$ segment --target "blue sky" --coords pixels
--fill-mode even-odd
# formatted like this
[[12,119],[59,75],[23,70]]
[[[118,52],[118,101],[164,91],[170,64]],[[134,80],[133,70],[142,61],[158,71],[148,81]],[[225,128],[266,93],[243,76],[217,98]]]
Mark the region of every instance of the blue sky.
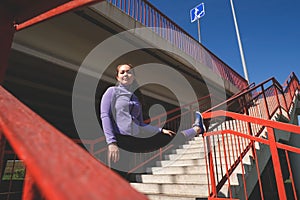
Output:
[[[270,77],[274,77],[282,84],[293,70],[300,79],[300,0],[295,0],[233,0],[241,38],[250,82],[260,83]],[[198,40],[197,23],[190,23],[190,18],[189,13],[190,9],[203,2],[205,6],[205,15],[201,20],[201,43],[227,64],[243,76],[244,76],[234,24],[229,0],[148,0],[150,2],[172,20],[180,26],[196,39]]]

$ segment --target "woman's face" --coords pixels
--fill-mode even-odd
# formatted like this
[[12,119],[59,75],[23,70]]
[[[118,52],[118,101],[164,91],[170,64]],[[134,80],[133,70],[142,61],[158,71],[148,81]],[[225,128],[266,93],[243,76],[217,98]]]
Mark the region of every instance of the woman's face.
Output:
[[123,85],[128,86],[126,85],[131,85],[134,79],[134,75],[132,70],[130,66],[125,64],[118,67],[118,72],[117,77],[116,77],[120,84],[121,83]]

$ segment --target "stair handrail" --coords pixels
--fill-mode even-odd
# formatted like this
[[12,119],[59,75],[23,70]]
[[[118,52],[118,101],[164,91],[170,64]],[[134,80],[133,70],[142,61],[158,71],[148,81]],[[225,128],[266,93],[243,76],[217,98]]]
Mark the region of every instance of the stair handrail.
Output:
[[[289,132],[293,132],[299,134],[300,134],[300,126],[295,125],[282,122],[278,122],[273,120],[263,119],[246,115],[232,112],[221,110],[217,110],[219,111],[215,111],[204,113],[202,114],[204,121],[212,117],[210,116],[217,117],[229,117],[233,119],[260,125],[267,127],[275,128],[276,129],[285,131]],[[209,135],[209,132],[203,134],[205,136]],[[251,138],[255,137],[256,138],[258,136],[251,136]]]
[[253,87],[249,87],[249,86],[243,90],[240,91],[236,94],[232,96],[223,102],[205,111],[206,112],[210,112],[214,110],[218,110],[216,109],[221,108],[226,104],[229,104],[240,97],[244,95],[248,94],[253,91],[254,91],[263,85],[264,85],[269,82],[275,80],[277,80],[273,77],[270,78],[256,85],[253,85]]
[[[272,113],[269,112],[269,107],[266,98],[267,98],[265,92],[266,91],[273,86],[275,87],[275,92],[274,96],[275,96],[278,102],[278,108],[280,112],[281,115],[284,109],[287,114],[287,118],[290,118],[289,113],[289,111],[292,105],[292,101],[291,101],[295,94],[296,89],[300,89],[299,85],[299,81],[296,75],[292,72],[288,79],[289,81],[289,87],[283,88],[273,76],[265,81],[264,81],[259,84],[252,87],[249,87],[247,90],[240,92],[236,95],[234,95],[225,101],[205,111],[206,112],[210,112],[216,110],[224,110],[224,106],[230,106],[237,102],[235,101],[240,101],[239,98],[243,101],[238,103],[241,104],[240,110],[234,112],[238,112],[243,113],[249,115],[248,110],[248,108],[253,104],[250,102],[256,98],[259,98],[259,95],[262,95],[264,99],[265,103],[264,103],[267,110],[267,115],[268,113],[267,119],[271,119],[275,113],[276,109],[275,111],[274,109]],[[270,81],[272,85],[267,87],[269,88],[264,88]],[[260,93],[256,93],[257,88],[262,90],[262,92]],[[293,87],[293,90],[286,91],[286,90],[291,87]],[[280,97],[283,96],[283,102],[280,102]],[[290,102],[287,101],[290,100]]]
[[[272,158],[273,165],[278,167],[274,167],[276,182],[279,196],[281,200],[287,199],[285,189],[282,173],[280,166],[280,162],[278,153],[278,149],[281,149],[296,153],[300,155],[300,148],[277,142],[275,136],[274,129],[285,131],[300,135],[300,127],[295,125],[264,119],[254,117],[236,113],[219,110],[220,111],[215,111],[203,113],[203,118],[207,120],[212,117],[229,117],[235,120],[239,120],[245,122],[253,124],[257,124],[266,127],[268,132],[268,138],[262,138],[257,136],[245,134],[237,131],[226,129],[220,131],[216,131],[204,133],[203,138],[206,138],[208,140],[207,144],[210,144],[209,139],[210,136],[228,134],[233,135],[251,140],[251,143],[256,142],[262,143],[266,145],[270,146],[270,150]],[[209,196],[213,198],[217,198],[218,194],[217,195],[219,187],[215,181],[216,180],[215,175],[213,164],[213,159],[211,151],[211,146],[208,146],[208,156],[207,161],[209,166],[207,166],[209,172],[211,188],[209,188]],[[226,179],[228,180],[233,171],[227,169]],[[294,187],[293,177],[291,177],[294,192],[294,196],[296,195],[295,186]],[[231,190],[230,195],[232,199]]]
[[[218,111],[212,111],[222,107],[225,104],[229,104],[233,102],[244,95],[250,94],[258,88],[262,88],[263,90],[261,93],[255,94],[258,96],[263,94],[265,100],[264,104],[267,112],[268,110],[268,103],[266,103],[266,98],[264,90],[266,90],[267,90],[273,86],[278,89],[280,93],[282,93],[284,100],[286,111],[288,114],[291,107],[294,103],[293,99],[297,91],[299,92],[300,86],[299,81],[295,74],[292,72],[288,79],[287,84],[287,88],[283,89],[278,82],[274,77],[268,79],[268,80],[264,81],[256,86],[235,96],[207,111],[202,114],[207,117],[207,113],[210,113],[210,115],[217,115],[213,116],[216,120]],[[212,183],[218,186],[213,191],[214,195],[218,189],[219,190],[225,182],[227,180],[224,176],[219,183],[215,183],[215,179],[211,179]],[[244,157],[249,150],[254,148],[252,142],[245,146],[245,149],[241,149],[242,155],[239,156]],[[261,127],[258,132],[253,135],[251,132],[251,123],[249,120],[248,127],[249,135],[258,136],[261,134],[264,129],[264,126]],[[275,111],[274,110],[271,116],[269,112],[268,113],[268,119],[255,118],[263,121],[266,120],[270,120]],[[229,170],[231,174],[239,162],[238,158],[234,163],[233,168]],[[272,81],[272,85],[267,88],[265,89],[264,85],[270,81]],[[254,117],[252,116],[248,116],[247,110],[246,108],[243,116]],[[278,95],[275,91],[277,100],[277,104],[281,104],[278,98]],[[210,166],[210,170],[214,170],[214,166]],[[224,117],[231,117],[228,115],[224,115]],[[288,97],[290,100],[290,102],[287,102]],[[281,108],[279,113],[282,114]],[[249,104],[246,101],[245,105]],[[205,122],[209,119],[206,118]],[[219,112],[224,112],[223,110]],[[280,105],[277,106],[280,108]],[[211,128],[209,131],[213,129]]]
[[31,110],[0,86],[0,139],[8,141],[19,159],[23,160],[26,167],[26,172],[25,181],[23,189],[23,199],[56,199],[60,200],[71,199],[113,199],[147,199],[146,196],[133,189],[128,183],[95,159],[91,155],[68,138]]
[[298,78],[295,74],[296,73],[292,72],[290,74],[284,82],[283,87],[284,85],[284,89],[286,89],[287,86],[288,88],[288,86],[291,82],[292,78],[293,79],[297,80],[295,81],[299,83],[299,79]]

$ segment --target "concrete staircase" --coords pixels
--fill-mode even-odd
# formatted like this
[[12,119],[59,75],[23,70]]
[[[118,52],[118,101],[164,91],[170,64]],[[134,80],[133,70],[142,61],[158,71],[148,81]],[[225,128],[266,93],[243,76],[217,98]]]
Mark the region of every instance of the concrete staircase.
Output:
[[[207,199],[208,193],[207,169],[205,163],[204,146],[202,137],[197,137],[173,151],[170,155],[166,155],[164,160],[157,162],[155,167],[150,167],[147,171],[148,174],[140,175],[137,179],[137,183],[130,183],[133,187],[142,193],[146,194],[150,200],[184,200]],[[236,171],[230,180],[231,186],[239,187],[238,175],[241,171],[242,167],[238,167]],[[249,166],[244,169],[250,169],[251,161],[250,156],[245,156],[243,162]],[[227,195],[228,191],[227,183],[221,190],[222,193]],[[222,174],[218,173],[219,177],[223,176],[225,172]],[[226,162],[222,161],[223,165]]]
[[194,200],[200,197],[207,197],[207,176],[204,155],[204,148],[202,138],[198,137],[193,140],[173,151],[173,153],[165,156],[165,160],[159,161],[157,162],[155,167],[150,168],[146,171],[150,174],[141,175],[137,178],[139,183],[131,183],[132,186],[142,193],[146,194],[150,200]]
[[[150,200],[184,200],[207,199],[208,195],[208,172],[206,168],[203,140],[202,137],[195,137],[194,139],[181,146],[170,154],[165,156],[164,160],[157,162],[155,167],[151,167],[147,171],[148,174],[140,175],[137,179],[137,183],[131,183],[132,187],[147,195]],[[233,197],[236,198],[244,199],[243,184],[241,180],[241,174],[245,174],[245,178],[247,183],[247,191],[250,195],[257,181],[257,174],[254,161],[252,157],[252,151],[250,151],[243,157],[243,165],[239,164],[230,178],[230,184]],[[211,125],[210,130],[215,131],[229,129],[238,131],[247,134],[247,126],[244,124],[237,125],[234,121],[229,120],[215,126]],[[262,171],[265,167],[270,157],[269,149],[255,142],[256,152],[258,157],[260,170]],[[228,185],[227,181],[220,191],[220,197],[228,197]],[[218,136],[211,136],[212,145],[216,147],[219,140],[222,148],[223,140]],[[256,116],[254,114],[255,106],[259,106],[259,103],[254,105],[249,110],[250,115],[257,117],[263,117],[262,115]],[[288,142],[290,134],[280,134],[285,137],[277,137]],[[252,130],[259,130],[263,127],[251,123]],[[221,177],[225,175],[224,166],[223,171],[218,169],[218,176]],[[277,121],[280,114],[278,110],[272,119]],[[265,129],[261,132],[261,137],[268,137]],[[220,161],[224,165],[224,158],[220,159],[217,154],[217,165]],[[233,162],[237,159],[235,155],[231,155],[229,160]],[[225,140],[225,144],[228,148],[231,143]],[[281,113],[281,117],[285,117],[287,113]],[[221,154],[224,152],[221,148]]]
[[[171,154],[165,156],[165,158],[161,161],[157,161],[155,167],[147,168],[147,174],[140,175],[137,179],[137,183],[131,183],[132,187],[133,187],[142,193],[146,194],[150,200],[184,200],[207,199],[208,195],[208,172],[206,168],[203,139],[201,136],[193,139],[172,152]],[[243,159],[243,167],[239,164],[230,179],[230,184],[233,189],[234,196],[239,196],[240,188],[239,180],[242,173],[247,174],[252,170],[253,166],[252,167],[253,162],[251,152],[251,150]],[[211,128],[215,131],[225,129],[231,126],[231,128],[242,132],[246,131],[244,127],[234,127],[234,123],[227,121],[215,126],[212,123]],[[221,136],[211,136],[211,141],[213,146],[217,146],[217,142],[220,141],[221,147],[223,143]],[[228,183],[226,183],[220,191],[220,196],[228,196]],[[223,166],[225,166],[225,162],[224,158],[220,159],[217,153],[217,163],[219,167],[221,161]],[[218,176],[219,178],[225,175],[224,167],[223,167],[223,171],[218,168]],[[228,159],[233,163],[237,158],[232,155]],[[229,147],[231,143],[226,140],[225,145]],[[223,153],[223,149],[221,149],[221,154]]]

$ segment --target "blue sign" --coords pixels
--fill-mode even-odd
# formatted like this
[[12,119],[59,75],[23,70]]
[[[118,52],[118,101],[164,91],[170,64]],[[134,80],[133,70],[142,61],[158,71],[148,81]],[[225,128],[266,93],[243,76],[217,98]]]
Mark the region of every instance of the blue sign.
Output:
[[205,15],[204,4],[205,3],[202,3],[198,5],[194,8],[190,10],[191,23],[192,23],[197,20],[204,16]]

